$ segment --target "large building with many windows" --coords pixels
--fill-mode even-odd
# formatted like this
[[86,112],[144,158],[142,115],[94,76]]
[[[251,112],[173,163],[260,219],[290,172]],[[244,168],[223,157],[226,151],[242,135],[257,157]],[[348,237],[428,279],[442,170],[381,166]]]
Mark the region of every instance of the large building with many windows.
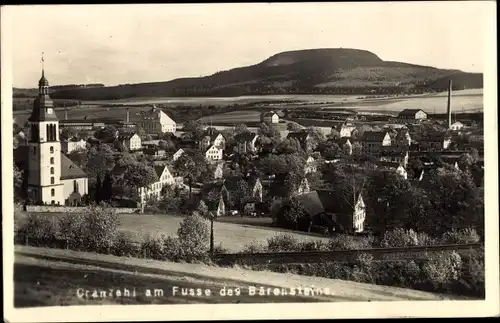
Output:
[[147,134],[160,134],[168,132],[172,133],[176,132],[176,122],[169,117],[166,113],[159,109],[154,106],[150,109],[140,113],[140,120],[137,124],[137,127],[144,130]]
[[88,193],[88,182],[87,175],[76,165],[62,153],[59,135],[59,122],[54,110],[53,103],[49,95],[49,85],[42,68],[42,76],[39,82],[39,93],[34,102],[32,113],[28,120],[28,141],[26,146],[19,147],[18,151],[14,153],[14,162],[25,171],[25,185],[29,199],[46,204],[61,205],[77,205],[83,196]]

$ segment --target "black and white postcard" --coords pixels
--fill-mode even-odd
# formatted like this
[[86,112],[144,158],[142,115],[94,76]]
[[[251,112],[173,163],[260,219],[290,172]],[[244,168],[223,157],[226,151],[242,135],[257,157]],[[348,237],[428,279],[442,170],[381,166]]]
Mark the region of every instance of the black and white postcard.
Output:
[[442,2],[379,2],[48,5],[1,6],[1,51],[2,223],[5,321],[12,322],[361,318],[426,317],[479,317],[500,315],[499,296],[496,5],[494,1],[450,1]]

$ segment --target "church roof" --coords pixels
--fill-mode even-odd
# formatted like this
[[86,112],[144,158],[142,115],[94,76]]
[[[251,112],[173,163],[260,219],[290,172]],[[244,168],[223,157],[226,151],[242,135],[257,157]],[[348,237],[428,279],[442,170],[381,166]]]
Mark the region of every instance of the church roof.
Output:
[[38,84],[40,85],[38,86],[49,86],[49,83],[47,79],[45,78],[44,71],[42,71],[42,75],[40,79]]
[[[87,177],[86,173],[77,165],[73,162],[66,156],[61,152],[61,180],[68,179],[79,178],[83,178]],[[14,162],[19,168],[29,172],[28,165],[28,158],[29,160],[28,152],[29,146],[21,146],[13,150]]]

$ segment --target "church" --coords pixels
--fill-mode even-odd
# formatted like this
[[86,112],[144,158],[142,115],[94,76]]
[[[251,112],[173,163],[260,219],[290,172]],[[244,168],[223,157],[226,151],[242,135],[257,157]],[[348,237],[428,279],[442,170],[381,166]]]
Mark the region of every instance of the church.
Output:
[[24,185],[28,199],[34,202],[52,205],[77,205],[84,195],[88,194],[88,178],[81,168],[75,164],[61,152],[61,144],[59,136],[59,122],[54,109],[54,105],[49,95],[49,83],[45,77],[42,67],[42,76],[39,82],[39,92],[37,97],[34,101],[32,113],[28,120],[29,129],[26,144],[14,150],[14,162],[24,173]]

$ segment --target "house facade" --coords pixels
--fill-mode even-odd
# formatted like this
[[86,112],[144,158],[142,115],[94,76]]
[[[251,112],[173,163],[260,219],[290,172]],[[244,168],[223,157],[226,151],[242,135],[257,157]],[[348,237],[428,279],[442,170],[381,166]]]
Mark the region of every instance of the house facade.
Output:
[[261,113],[260,118],[261,122],[275,124],[279,123],[279,117],[277,113],[273,111],[269,112],[265,112]]
[[154,106],[149,110],[140,113],[140,119],[138,123],[137,122],[137,127],[143,129],[146,133],[151,134],[174,133],[176,130],[176,122],[169,117],[166,113],[159,109]]
[[398,116],[399,119],[404,121],[405,120],[413,121],[418,120],[418,121],[427,119],[427,113],[420,109],[406,109],[402,111],[401,111]]
[[317,161],[311,156],[309,156],[306,161],[305,165],[304,166],[304,172],[305,174],[314,173],[317,171]]
[[383,132],[365,131],[361,139],[362,147],[364,153],[372,155],[378,155],[383,148],[383,147],[387,147],[391,146],[392,140],[388,132]]
[[87,147],[87,143],[85,140],[76,138],[77,137],[73,137],[71,138],[61,138],[61,151],[65,154],[69,154],[73,151],[80,149],[86,149]]
[[167,165],[155,165],[154,167],[155,171],[158,176],[158,181],[153,183],[146,187],[142,187],[138,189],[138,194],[141,205],[144,205],[148,198],[158,198],[161,196],[161,192],[164,186],[169,185],[174,185],[176,181],[174,177],[170,171]]
[[457,131],[462,130],[464,128],[464,124],[460,123],[462,122],[457,121],[450,125],[450,130]]
[[356,130],[356,126],[354,123],[350,122],[345,122],[343,123],[337,127],[337,131],[339,132],[341,138],[347,137],[351,137],[354,130]]
[[172,160],[175,161],[185,152],[182,148],[178,149],[173,155]]
[[138,135],[137,133],[129,133],[121,135],[118,138],[119,142],[130,151],[138,150],[142,149],[141,139]]
[[255,133],[247,132],[246,133],[242,133],[235,136],[235,140],[237,141],[237,149],[238,153],[255,153],[257,150],[256,143],[259,136]]
[[444,150],[448,149],[451,144],[451,136],[445,133],[441,132],[436,132],[434,133],[430,133],[422,137],[418,145],[420,150],[429,151],[435,151]]
[[219,161],[223,159],[223,150],[220,148],[214,145],[213,145],[205,151],[205,156],[208,162],[209,161],[210,162]]

